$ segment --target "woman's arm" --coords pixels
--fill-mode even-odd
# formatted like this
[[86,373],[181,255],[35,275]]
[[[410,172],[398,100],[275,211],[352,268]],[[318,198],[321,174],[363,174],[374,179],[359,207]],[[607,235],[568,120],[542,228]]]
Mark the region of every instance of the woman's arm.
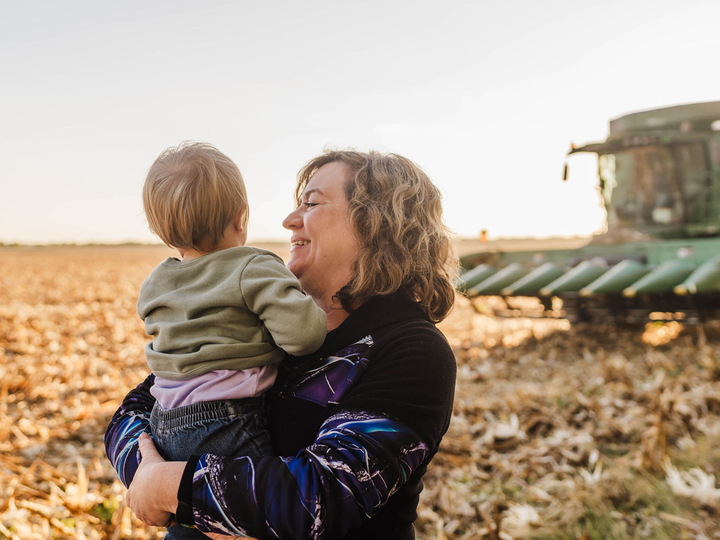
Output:
[[128,492],[128,504],[146,524],[164,526],[178,505],[175,493],[187,489],[187,501],[182,495],[175,519],[181,523],[195,526],[204,533],[243,537],[253,534],[265,538],[337,538],[369,519],[406,480],[427,456],[428,449],[411,430],[397,422],[379,415],[348,411],[331,417],[323,426],[315,443],[292,459],[267,458],[254,462],[248,458],[229,459],[207,454],[186,463],[163,461],[147,436],[140,437],[144,459]]
[[322,427],[315,442],[292,458],[264,458],[260,460],[245,458],[228,459],[208,454],[189,462],[185,475],[193,477],[184,494],[181,486],[180,498],[191,510],[190,520],[179,512],[176,516],[181,523],[196,526],[200,531],[240,536],[253,535],[264,538],[332,538],[341,537],[373,516],[406,481],[428,456],[429,448],[412,429],[398,421],[379,414],[356,411],[344,411],[329,418]]
[[[348,386],[349,392],[343,393],[344,382],[319,371],[316,380],[332,394],[330,402],[339,405],[324,422],[311,445],[299,451],[294,457],[253,460],[246,458],[229,459],[208,455],[188,462],[184,482],[179,491],[180,506],[190,511],[177,513],[179,523],[194,524],[200,531],[242,536],[248,534],[263,538],[338,538],[375,516],[417,470],[419,475],[437,448],[450,420],[455,377],[455,360],[449,347],[440,332],[403,326],[389,341],[374,344],[378,351],[361,377]],[[325,401],[319,388],[311,384],[312,388],[294,387],[290,393],[297,397]]]
[[155,381],[152,374],[127,395],[119,408],[113,416],[105,433],[104,443],[107,455],[123,484],[128,488],[132,481],[142,457],[139,451],[138,439],[141,434],[149,431],[149,419],[155,400],[149,391]]

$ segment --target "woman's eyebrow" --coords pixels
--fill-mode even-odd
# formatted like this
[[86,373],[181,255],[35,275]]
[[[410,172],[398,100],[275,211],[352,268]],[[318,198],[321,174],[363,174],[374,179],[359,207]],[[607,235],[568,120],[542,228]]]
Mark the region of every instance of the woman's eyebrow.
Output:
[[303,198],[305,198],[314,193],[317,193],[321,195],[325,195],[324,194],[320,189],[316,188],[313,188],[304,192],[303,193]]

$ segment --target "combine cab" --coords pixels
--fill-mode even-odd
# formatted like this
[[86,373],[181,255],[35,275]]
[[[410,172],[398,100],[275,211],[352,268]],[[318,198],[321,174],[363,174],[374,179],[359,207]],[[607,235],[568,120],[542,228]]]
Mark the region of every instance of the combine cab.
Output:
[[[592,152],[598,155],[599,187],[607,213],[607,233],[593,238],[588,245],[578,249],[531,252],[483,252],[465,256],[460,260],[464,271],[459,280],[458,289],[476,302],[490,296],[501,297],[505,300],[504,308],[495,311],[499,315],[561,317],[574,321],[602,320],[624,323],[638,323],[653,319],[677,319],[689,322],[720,317],[720,101],[676,106],[632,114],[610,121],[610,135],[606,141],[572,148],[569,153]],[[535,297],[537,302],[520,301],[517,297]]]

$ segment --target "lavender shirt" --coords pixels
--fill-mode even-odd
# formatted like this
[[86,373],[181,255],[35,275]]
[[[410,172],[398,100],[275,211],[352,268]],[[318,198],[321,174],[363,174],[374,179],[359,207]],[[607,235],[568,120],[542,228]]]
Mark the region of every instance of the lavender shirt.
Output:
[[277,365],[267,365],[240,370],[219,370],[211,371],[188,380],[172,380],[156,376],[155,382],[150,391],[162,408],[169,409],[185,406],[200,402],[233,399],[240,399],[258,396],[268,390],[273,384],[277,375]]

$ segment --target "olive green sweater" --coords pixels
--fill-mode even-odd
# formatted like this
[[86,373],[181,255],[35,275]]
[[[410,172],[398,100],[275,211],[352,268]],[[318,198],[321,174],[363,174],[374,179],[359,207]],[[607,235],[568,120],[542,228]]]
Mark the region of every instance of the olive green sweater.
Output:
[[301,289],[300,284],[278,256],[267,250],[243,246],[208,253],[196,259],[184,262],[170,257],[157,266],[142,285],[137,307],[140,317],[144,320],[146,332],[154,338],[145,348],[147,362],[154,375],[175,380],[185,380],[215,370],[238,370],[278,363],[285,357],[283,351],[297,356],[311,353],[320,347],[326,336],[326,314]]

